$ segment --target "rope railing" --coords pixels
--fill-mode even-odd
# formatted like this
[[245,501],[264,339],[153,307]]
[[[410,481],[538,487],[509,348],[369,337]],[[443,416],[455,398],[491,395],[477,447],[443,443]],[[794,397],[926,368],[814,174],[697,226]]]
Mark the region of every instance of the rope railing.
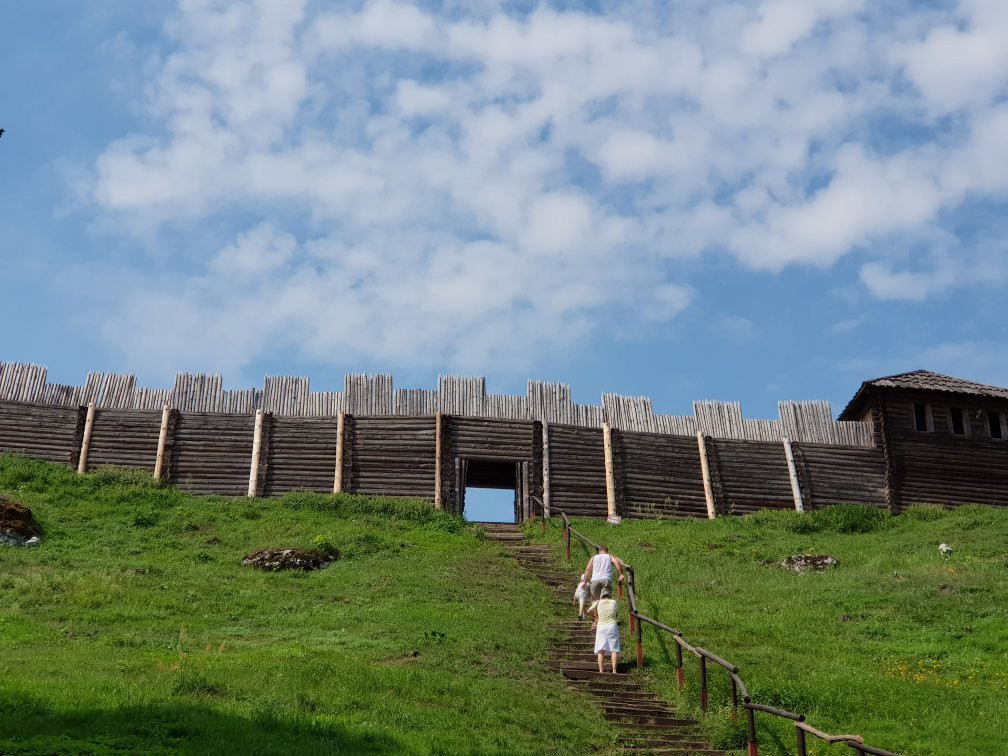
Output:
[[[627,586],[629,605],[629,628],[636,641],[636,666],[643,667],[643,625],[647,624],[658,630],[671,634],[675,644],[677,685],[681,691],[685,689],[683,651],[698,658],[700,683],[700,709],[705,714],[708,709],[708,662],[724,669],[729,678],[731,701],[731,719],[737,721],[739,705],[745,710],[748,752],[749,756],[758,756],[758,744],[756,730],[756,712],[764,713],[794,722],[797,756],[807,756],[806,736],[810,735],[824,742],[843,744],[860,754],[875,756],[899,756],[893,752],[865,744],[860,735],[834,735],[826,733],[807,724],[803,715],[753,701],[736,665],[705,649],[688,643],[679,630],[640,613],[638,609],[635,573],[632,566],[622,562],[628,575]],[[597,553],[601,547],[572,527],[566,513],[560,511],[566,560],[570,561],[572,536]]]

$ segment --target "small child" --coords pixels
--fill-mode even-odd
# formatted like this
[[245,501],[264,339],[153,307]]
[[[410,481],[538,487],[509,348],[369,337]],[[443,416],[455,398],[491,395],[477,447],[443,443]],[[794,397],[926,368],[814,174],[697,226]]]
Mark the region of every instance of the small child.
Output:
[[590,583],[583,574],[574,594],[573,605],[576,601],[578,605],[578,619],[585,619],[584,609],[586,600],[588,599],[590,587]]

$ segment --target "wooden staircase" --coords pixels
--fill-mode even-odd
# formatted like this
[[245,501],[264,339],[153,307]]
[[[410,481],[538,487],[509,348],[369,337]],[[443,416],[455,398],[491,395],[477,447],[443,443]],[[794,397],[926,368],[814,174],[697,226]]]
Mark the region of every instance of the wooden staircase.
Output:
[[[552,561],[550,546],[526,544],[522,531],[513,524],[482,523],[488,536],[506,546],[514,555],[517,561],[552,589],[558,607],[567,617],[554,623],[557,639],[551,647],[546,666],[560,672],[572,688],[597,697],[605,718],[618,726],[623,731],[617,743],[626,752],[678,755],[697,754],[708,756],[723,756],[725,752],[710,747],[703,739],[695,720],[684,717],[634,680],[621,660],[618,673],[599,673],[594,649],[594,634],[587,620],[578,620],[570,602],[578,579],[573,571],[559,567]],[[625,649],[627,633],[624,626],[620,631]],[[609,668],[608,654],[605,662]]]

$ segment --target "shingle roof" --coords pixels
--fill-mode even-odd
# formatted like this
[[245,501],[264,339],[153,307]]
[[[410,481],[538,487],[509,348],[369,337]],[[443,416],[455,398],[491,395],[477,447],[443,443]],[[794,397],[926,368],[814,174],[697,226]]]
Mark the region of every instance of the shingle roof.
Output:
[[985,398],[1008,399],[1008,388],[992,386],[924,370],[916,370],[908,372],[874,379],[864,382],[855,395],[840,414],[839,419],[850,419],[847,415],[855,409],[866,392],[871,388],[896,388],[956,394],[966,394]]

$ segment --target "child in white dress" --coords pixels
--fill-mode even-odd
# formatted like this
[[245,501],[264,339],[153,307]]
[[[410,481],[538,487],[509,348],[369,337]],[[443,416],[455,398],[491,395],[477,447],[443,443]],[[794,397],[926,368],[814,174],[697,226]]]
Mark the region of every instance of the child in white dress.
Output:
[[584,619],[585,603],[588,598],[590,589],[590,581],[586,578],[583,575],[578,585],[574,594],[574,599],[571,604],[577,603],[578,607],[578,619]]

